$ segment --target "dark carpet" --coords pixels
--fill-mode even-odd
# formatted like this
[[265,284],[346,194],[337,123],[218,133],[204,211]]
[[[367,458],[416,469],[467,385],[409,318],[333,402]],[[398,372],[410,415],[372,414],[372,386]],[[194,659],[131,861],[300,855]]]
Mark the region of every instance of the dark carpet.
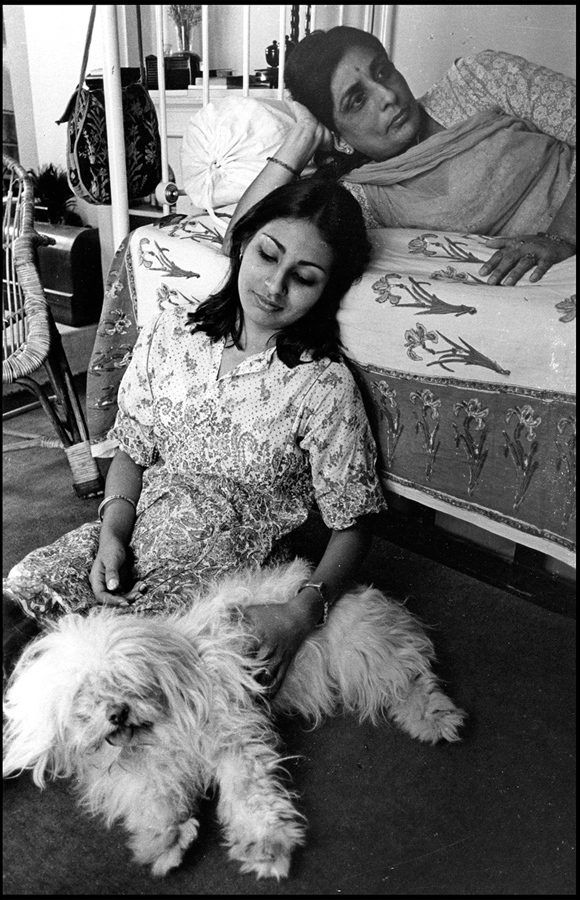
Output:
[[[280,884],[240,874],[236,863],[228,861],[215,817],[215,799],[209,798],[202,809],[200,837],[186,855],[182,867],[157,882],[132,861],[120,827],[108,831],[76,808],[71,783],[58,781],[41,792],[27,775],[4,783],[4,895],[215,895],[387,894],[398,895],[575,894],[575,621],[378,538],[374,542],[360,579],[407,599],[408,607],[430,625],[439,660],[438,670],[454,700],[470,714],[461,743],[431,748],[414,741],[389,724],[360,726],[348,717],[333,719],[311,732],[295,721],[283,721],[280,728],[287,752],[296,756],[287,766],[309,824],[307,845],[295,854],[289,878]],[[80,500],[75,497],[64,455],[51,449],[4,452],[4,573],[28,551],[95,517],[98,500]],[[323,535],[315,524],[303,533],[303,549],[316,553]],[[23,431],[43,418],[37,412],[17,420]]]

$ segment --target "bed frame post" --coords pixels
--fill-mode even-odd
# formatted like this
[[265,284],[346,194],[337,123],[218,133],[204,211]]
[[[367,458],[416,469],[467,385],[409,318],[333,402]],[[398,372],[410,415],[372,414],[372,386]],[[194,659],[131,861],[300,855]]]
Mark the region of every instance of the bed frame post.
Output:
[[102,33],[104,62],[103,69],[106,120],[111,189],[111,207],[114,246],[119,246],[129,231],[128,194],[122,104],[122,97],[117,15],[117,7],[113,5],[102,5],[103,25]]

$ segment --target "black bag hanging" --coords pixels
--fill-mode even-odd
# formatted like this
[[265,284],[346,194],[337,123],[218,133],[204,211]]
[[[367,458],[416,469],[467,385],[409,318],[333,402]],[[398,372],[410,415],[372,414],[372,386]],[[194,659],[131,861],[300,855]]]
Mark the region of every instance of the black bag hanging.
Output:
[[[97,6],[92,6],[79,84],[58,124],[68,122],[67,141],[67,172],[69,185],[76,196],[92,204],[110,204],[111,196],[104,93],[102,79],[89,79],[85,87],[85,75]],[[129,203],[154,192],[161,179],[161,144],[155,107],[145,86],[142,39],[139,31],[140,69],[121,69],[123,118]]]

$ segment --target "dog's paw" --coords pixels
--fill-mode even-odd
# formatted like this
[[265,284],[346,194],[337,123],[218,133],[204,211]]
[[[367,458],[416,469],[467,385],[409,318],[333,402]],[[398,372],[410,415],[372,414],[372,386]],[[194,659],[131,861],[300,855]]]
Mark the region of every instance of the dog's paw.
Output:
[[253,873],[259,878],[275,878],[279,880],[288,876],[292,852],[305,841],[305,832],[303,824],[295,817],[270,822],[268,827],[261,826],[251,835],[249,829],[239,835],[239,839],[230,842],[229,857],[241,863],[241,872],[246,873]]
[[242,862],[241,869],[242,873],[254,873],[258,879],[271,877],[279,880],[288,876],[292,849],[288,847],[287,842],[274,839],[265,839],[259,841],[251,842],[231,849],[230,855]]
[[177,840],[180,847],[185,851],[196,838],[199,830],[199,821],[192,817],[179,826]]
[[432,713],[430,720],[426,723],[425,734],[421,739],[435,743],[440,740],[444,740],[448,742],[453,742],[461,740],[459,730],[463,724],[466,714],[461,710],[454,707],[449,710],[437,710]]
[[454,705],[453,701],[434,685],[432,681],[418,678],[406,698],[393,705],[391,711],[395,720],[410,736],[421,741],[434,744],[441,740],[452,742],[460,740],[459,730],[466,716],[465,712]]
[[464,711],[457,708],[447,696],[439,691],[433,691],[429,696],[421,718],[416,724],[418,729],[417,737],[423,741],[435,743],[441,740],[452,742],[460,740],[459,729],[463,723],[466,715]]
[[174,844],[157,856],[151,867],[151,872],[154,877],[163,877],[170,870],[180,865],[185,851],[196,838],[198,833],[199,824],[197,820],[192,817],[185,822],[177,826]]

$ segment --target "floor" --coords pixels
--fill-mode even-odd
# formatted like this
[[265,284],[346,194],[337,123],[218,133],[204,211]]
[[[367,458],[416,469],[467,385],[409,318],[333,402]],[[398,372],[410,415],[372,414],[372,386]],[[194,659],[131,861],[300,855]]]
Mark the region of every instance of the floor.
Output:
[[[221,844],[213,796],[202,808],[201,834],[178,870],[157,882],[132,861],[120,827],[107,831],[75,806],[72,783],[58,781],[41,793],[27,774],[4,783],[4,895],[33,894],[165,895],[198,894],[281,895],[319,894],[440,895],[575,895],[575,624],[570,604],[544,609],[541,587],[525,596],[500,588],[397,543],[387,528],[375,539],[360,578],[392,593],[429,624],[438,655],[438,671],[453,699],[469,713],[461,743],[434,747],[418,744],[387,722],[375,727],[338,716],[312,732],[293,719],[279,723],[290,775],[309,825],[307,844],[295,854],[289,878],[277,884],[241,874]],[[66,461],[58,449],[4,452],[3,491],[3,574],[26,552],[95,517],[98,500],[80,500],[73,493]],[[302,535],[301,553],[317,553],[325,536],[316,523]],[[45,426],[38,410],[18,420],[24,431]]]

